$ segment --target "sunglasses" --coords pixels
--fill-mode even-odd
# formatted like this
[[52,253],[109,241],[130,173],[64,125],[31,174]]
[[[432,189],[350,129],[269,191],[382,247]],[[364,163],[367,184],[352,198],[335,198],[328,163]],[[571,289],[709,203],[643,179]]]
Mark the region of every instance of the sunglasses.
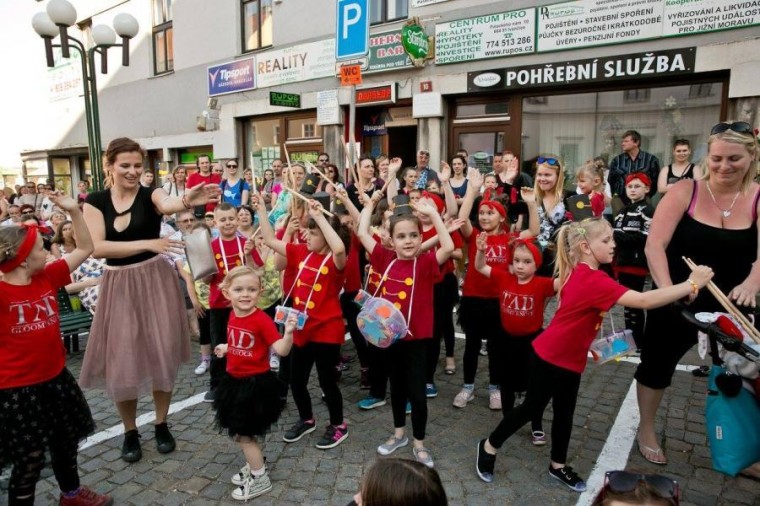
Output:
[[633,492],[638,486],[642,482],[646,483],[660,498],[673,500],[674,504],[678,505],[680,498],[680,488],[677,481],[661,475],[648,475],[632,473],[625,471],[612,471],[605,474],[605,490],[621,494]]
[[228,168],[236,168],[239,166],[235,164],[229,164],[225,166]]
[[537,164],[542,164],[546,163],[546,164],[559,167],[560,165],[560,161],[555,158],[550,158],[540,157],[540,155],[537,159]]
[[728,130],[731,130],[737,133],[753,135],[754,133],[752,126],[746,122],[732,122],[734,123],[721,122],[712,127],[710,134],[713,135],[725,132]]

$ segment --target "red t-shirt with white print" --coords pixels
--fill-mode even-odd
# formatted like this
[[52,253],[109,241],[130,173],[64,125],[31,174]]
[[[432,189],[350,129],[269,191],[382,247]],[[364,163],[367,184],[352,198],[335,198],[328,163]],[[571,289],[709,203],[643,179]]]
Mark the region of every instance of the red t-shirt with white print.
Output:
[[43,271],[33,275],[29,285],[19,286],[0,281],[0,361],[4,364],[0,368],[0,389],[14,388],[38,384],[55,378],[65,367],[65,350],[62,344],[56,291],[71,282],[68,265],[64,259],[59,259],[46,265]]
[[[468,249],[469,267],[465,275],[462,287],[462,295],[466,296],[486,298],[497,298],[499,294],[498,286],[474,268],[477,249],[476,240],[481,231],[474,227],[468,240]],[[495,270],[507,271],[511,261],[510,242],[518,237],[518,234],[506,232],[487,236],[487,247],[485,252],[486,264]]]
[[491,279],[499,289],[500,315],[503,329],[512,336],[527,336],[535,333],[543,327],[544,310],[547,299],[554,295],[554,282],[552,278],[536,276],[526,283],[521,284],[516,275],[509,272],[493,269],[491,273]]
[[233,311],[230,315],[227,328],[227,373],[236,378],[243,378],[264,373],[270,370],[269,359],[269,347],[280,338],[276,326],[270,317],[263,311],[258,309],[245,317],[237,317]]

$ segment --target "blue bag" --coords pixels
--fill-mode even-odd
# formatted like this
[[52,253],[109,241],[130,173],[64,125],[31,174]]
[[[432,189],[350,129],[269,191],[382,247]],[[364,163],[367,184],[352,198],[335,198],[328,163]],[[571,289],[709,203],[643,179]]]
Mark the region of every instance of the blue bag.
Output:
[[760,461],[760,406],[752,394],[746,388],[741,388],[739,395],[732,398],[725,396],[717,387],[715,378],[725,370],[722,366],[713,365],[708,380],[708,393],[706,403],[706,422],[714,470],[734,477],[748,466]]

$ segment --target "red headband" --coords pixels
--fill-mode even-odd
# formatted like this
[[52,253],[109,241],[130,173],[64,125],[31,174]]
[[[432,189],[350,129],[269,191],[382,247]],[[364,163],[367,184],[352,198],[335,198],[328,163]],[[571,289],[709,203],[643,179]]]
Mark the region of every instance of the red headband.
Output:
[[434,204],[439,214],[445,210],[445,205],[441,197],[434,193],[426,191],[423,191],[421,195],[422,198],[426,198],[431,200]]
[[506,211],[504,207],[501,203],[491,200],[482,200],[479,206],[479,209],[485,206],[490,207],[495,210],[504,218],[506,218]]
[[537,269],[542,265],[542,255],[541,251],[537,245],[533,240],[525,239],[516,239],[513,244],[513,251],[520,246],[525,246],[529,251],[533,257],[534,261]]
[[31,252],[36,242],[38,234],[38,227],[34,225],[21,225],[21,228],[26,229],[26,235],[14,256],[7,259],[0,264],[0,272],[5,273],[11,272],[18,267],[24,262]]
[[636,172],[628,175],[625,179],[625,185],[627,186],[631,181],[635,179],[639,179],[644,185],[651,188],[651,181],[649,177],[645,173],[641,172]]

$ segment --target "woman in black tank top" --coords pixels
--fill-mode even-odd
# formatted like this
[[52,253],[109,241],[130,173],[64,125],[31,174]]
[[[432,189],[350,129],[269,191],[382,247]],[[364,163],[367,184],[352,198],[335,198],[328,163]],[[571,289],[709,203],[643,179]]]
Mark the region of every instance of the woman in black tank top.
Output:
[[[689,271],[681,257],[688,257],[697,263],[713,267],[715,284],[739,306],[755,306],[755,299],[760,287],[760,264],[758,260],[758,200],[760,196],[760,186],[752,181],[757,169],[757,156],[760,149],[750,126],[745,123],[721,124],[714,126],[708,141],[708,154],[703,163],[705,176],[697,181],[678,181],[660,203],[653,219],[645,251],[654,283],[658,288],[687,280]],[[638,433],[639,450],[647,461],[664,465],[667,461],[653,427],[657,409],[679,360],[696,342],[696,329],[687,324],[670,306],[649,312],[642,347],[641,362],[635,374],[641,420]],[[693,308],[700,311],[721,309],[711,294],[700,292],[689,297]]]
[[661,169],[658,177],[657,188],[658,193],[664,194],[677,182],[683,179],[694,179],[698,178],[700,174],[699,169],[690,160],[692,154],[689,141],[685,139],[678,139],[674,142],[673,149],[673,162]]

